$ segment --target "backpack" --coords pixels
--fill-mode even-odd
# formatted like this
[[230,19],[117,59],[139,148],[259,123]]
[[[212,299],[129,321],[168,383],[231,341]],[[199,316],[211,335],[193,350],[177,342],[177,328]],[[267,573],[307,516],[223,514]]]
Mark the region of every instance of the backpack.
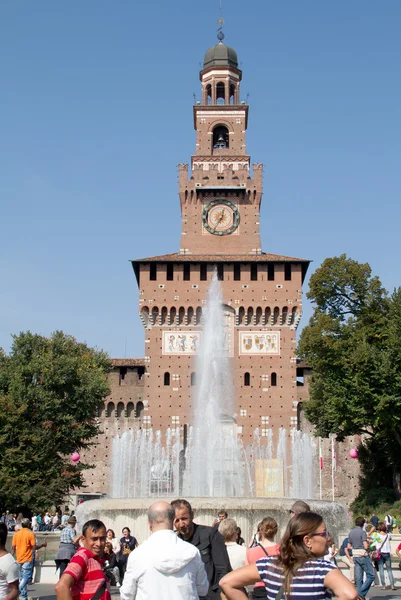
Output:
[[[348,545],[348,537],[346,537],[343,541],[339,550],[339,555],[342,556],[346,556],[345,551],[345,549]],[[351,556],[351,551],[350,554]]]

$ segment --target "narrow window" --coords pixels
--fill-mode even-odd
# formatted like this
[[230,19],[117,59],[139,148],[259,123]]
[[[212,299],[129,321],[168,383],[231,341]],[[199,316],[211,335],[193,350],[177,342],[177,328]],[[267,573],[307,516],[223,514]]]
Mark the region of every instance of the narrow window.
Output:
[[119,382],[121,386],[121,382],[124,381],[125,377],[127,373],[127,367],[120,367],[120,373]]
[[284,263],[284,270],[285,278],[284,276],[285,281],[290,281],[291,279],[292,274],[291,271],[291,263]]
[[164,384],[165,386],[169,386],[170,384],[170,374],[169,372],[165,372],[164,375]]
[[139,401],[136,406],[135,411],[135,418],[141,418],[143,410],[144,410],[144,405],[142,401]]
[[275,277],[275,267],[274,263],[268,263],[268,280],[270,281],[274,281]]
[[184,263],[183,268],[183,280],[185,281],[189,281],[190,279],[190,263]]
[[190,378],[191,386],[195,386],[196,384],[196,373],[194,372],[192,372]]
[[202,281],[206,281],[207,279],[207,264],[205,263],[201,263],[200,266],[200,280]]
[[139,382],[142,378],[145,372],[145,367],[141,366],[140,365],[137,369],[138,377]]
[[150,266],[150,280],[153,281],[157,280],[157,267],[156,263],[151,263]]
[[174,266],[172,263],[168,263],[166,269],[166,278],[168,281],[172,281],[174,277]]
[[257,281],[258,279],[258,275],[257,264],[253,263],[251,265],[251,281]]
[[247,371],[244,375],[244,386],[250,386],[250,373],[248,372]]
[[217,277],[219,281],[223,281],[224,279],[224,266],[222,263],[218,263],[217,266]]
[[241,267],[240,263],[234,263],[234,281],[240,281],[241,279]]
[[271,375],[271,386],[277,386],[277,374],[273,372]]

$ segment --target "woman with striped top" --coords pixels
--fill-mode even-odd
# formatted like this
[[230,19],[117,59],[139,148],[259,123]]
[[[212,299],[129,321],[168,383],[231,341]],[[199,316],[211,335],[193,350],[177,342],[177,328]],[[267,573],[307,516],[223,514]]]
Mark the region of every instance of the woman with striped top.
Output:
[[220,585],[228,600],[245,600],[246,596],[243,587],[259,582],[263,582],[265,586],[268,600],[278,600],[285,598],[292,600],[322,600],[331,599],[332,591],[339,600],[356,600],[358,596],[355,586],[330,562],[322,560],[327,551],[327,542],[328,534],[322,516],[312,512],[307,512],[298,515],[290,520],[280,544],[279,556],[265,557],[254,563],[225,575],[220,581]]

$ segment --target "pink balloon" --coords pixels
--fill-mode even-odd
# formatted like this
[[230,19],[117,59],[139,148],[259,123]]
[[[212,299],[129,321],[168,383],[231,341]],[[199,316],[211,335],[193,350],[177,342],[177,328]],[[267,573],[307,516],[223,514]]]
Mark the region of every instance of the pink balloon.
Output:
[[358,458],[358,450],[355,448],[351,448],[353,449],[350,449],[349,453],[350,457],[354,459]]
[[80,458],[80,454],[77,452],[73,452],[71,456],[71,460],[75,463],[79,462]]

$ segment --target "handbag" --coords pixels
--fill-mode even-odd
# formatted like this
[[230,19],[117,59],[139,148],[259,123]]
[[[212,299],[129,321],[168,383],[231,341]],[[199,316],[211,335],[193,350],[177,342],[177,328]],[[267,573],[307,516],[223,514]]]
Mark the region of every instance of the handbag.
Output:
[[387,541],[388,535],[386,535],[386,536],[379,548],[372,553],[372,559],[376,561],[381,559],[381,550],[385,542]]

